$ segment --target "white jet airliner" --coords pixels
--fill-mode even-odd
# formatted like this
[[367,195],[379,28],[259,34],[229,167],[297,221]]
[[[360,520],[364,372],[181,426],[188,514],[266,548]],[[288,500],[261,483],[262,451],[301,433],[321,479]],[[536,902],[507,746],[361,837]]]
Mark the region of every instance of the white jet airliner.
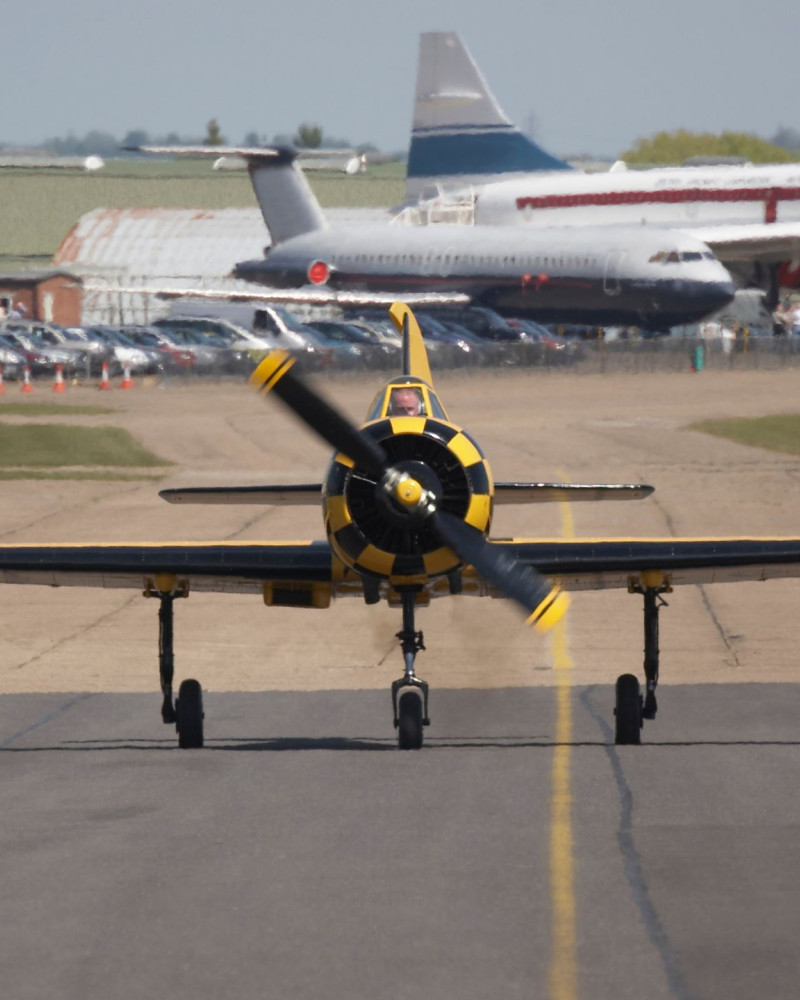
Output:
[[725,165],[628,170],[620,163],[606,173],[582,173],[546,153],[524,135],[507,119],[457,33],[422,33],[407,181],[407,197],[415,199],[439,198],[443,193],[472,199],[475,224],[545,226],[641,225],[678,229],[708,244],[740,284],[763,287],[775,302],[778,287],[800,284],[800,163],[773,165]]

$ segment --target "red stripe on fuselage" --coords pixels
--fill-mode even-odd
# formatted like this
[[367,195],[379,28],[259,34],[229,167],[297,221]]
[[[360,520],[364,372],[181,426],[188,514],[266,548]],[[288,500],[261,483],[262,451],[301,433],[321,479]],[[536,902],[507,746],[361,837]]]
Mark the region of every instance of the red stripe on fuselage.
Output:
[[765,222],[776,222],[778,202],[800,200],[800,187],[786,187],[772,186],[748,188],[694,188],[557,194],[517,197],[516,204],[517,210],[534,209],[546,209],[594,206],[649,204],[677,204],[691,202],[765,202]]

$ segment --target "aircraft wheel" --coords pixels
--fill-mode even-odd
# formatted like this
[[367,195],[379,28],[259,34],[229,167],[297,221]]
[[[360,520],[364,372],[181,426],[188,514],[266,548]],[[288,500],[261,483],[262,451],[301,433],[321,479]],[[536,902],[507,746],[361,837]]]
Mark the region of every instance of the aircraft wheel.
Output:
[[615,745],[639,745],[641,741],[642,715],[642,701],[638,680],[633,674],[625,674],[618,678],[616,684],[616,694],[615,715],[616,719],[615,734]]
[[423,742],[422,697],[413,691],[408,691],[400,696],[398,704],[398,740],[399,748],[405,750],[421,749]]
[[203,725],[204,715],[202,703],[202,692],[199,681],[188,679],[181,683],[175,707],[176,711],[176,726],[179,737],[179,746],[185,749],[203,747]]

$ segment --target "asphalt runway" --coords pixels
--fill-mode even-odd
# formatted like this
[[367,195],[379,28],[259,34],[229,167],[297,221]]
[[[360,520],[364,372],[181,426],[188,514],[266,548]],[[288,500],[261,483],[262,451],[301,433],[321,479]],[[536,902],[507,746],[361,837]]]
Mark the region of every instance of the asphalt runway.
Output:
[[[12,695],[0,699],[0,776],[3,792],[0,966],[5,997],[126,998],[149,996],[347,998],[458,997],[724,998],[731,1000],[794,996],[798,967],[796,932],[800,894],[800,805],[795,791],[800,755],[800,690],[787,685],[670,686],[643,747],[613,747],[610,687],[570,687],[571,739],[557,743],[559,703],[553,687],[436,692],[427,744],[418,754],[395,750],[386,692],[233,693],[207,696],[207,748],[181,752],[158,717],[158,697],[138,694]],[[554,797],[556,759],[569,754],[572,858],[563,872],[552,843],[559,806]]]
[[[797,612],[800,580],[677,589],[661,615],[660,716],[645,726],[643,747],[613,747],[612,683],[619,673],[642,670],[641,599],[621,592],[576,595],[562,628],[548,641],[525,630],[505,601],[441,600],[419,614],[427,648],[418,661],[419,674],[431,682],[431,727],[419,754],[396,750],[387,686],[400,672],[398,611],[344,600],[326,612],[267,609],[255,598],[194,594],[176,606],[176,681],[196,675],[206,690],[206,748],[182,753],[159,715],[156,603],[129,592],[4,586],[0,628],[0,845],[3,996],[13,998],[253,997],[546,997],[550,1000],[794,997],[800,969],[794,931],[800,916],[800,811],[795,790],[800,734]],[[451,416],[482,443],[497,479],[653,483],[657,493],[642,503],[511,506],[496,512],[494,535],[560,537],[800,535],[800,463],[795,457],[732,444],[684,429],[696,418],[790,412],[800,385],[796,372],[689,372],[637,377],[534,373],[443,378],[439,386]],[[8,481],[0,489],[0,536],[6,542],[309,538],[322,535],[318,511],[223,507],[174,508],[156,498],[160,487],[319,480],[329,451],[280,411],[233,382],[103,393],[75,389],[64,402],[105,403],[114,413],[69,422],[118,425],[174,464],[160,483]],[[357,419],[365,412],[377,384],[355,379],[331,382],[326,391]]]

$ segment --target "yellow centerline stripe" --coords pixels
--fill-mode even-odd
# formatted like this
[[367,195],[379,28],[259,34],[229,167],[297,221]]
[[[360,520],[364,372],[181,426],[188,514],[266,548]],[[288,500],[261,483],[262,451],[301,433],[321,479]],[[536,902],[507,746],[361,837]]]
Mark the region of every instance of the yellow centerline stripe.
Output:
[[[552,937],[551,960],[549,974],[549,1000],[577,1000],[576,908],[574,880],[574,853],[573,849],[571,771],[572,714],[570,672],[573,664],[569,655],[565,620],[556,621],[551,633],[551,646],[556,678],[557,707],[555,741],[551,773],[551,797],[549,855]],[[560,502],[563,533],[565,538],[575,537],[571,510],[567,502]]]

